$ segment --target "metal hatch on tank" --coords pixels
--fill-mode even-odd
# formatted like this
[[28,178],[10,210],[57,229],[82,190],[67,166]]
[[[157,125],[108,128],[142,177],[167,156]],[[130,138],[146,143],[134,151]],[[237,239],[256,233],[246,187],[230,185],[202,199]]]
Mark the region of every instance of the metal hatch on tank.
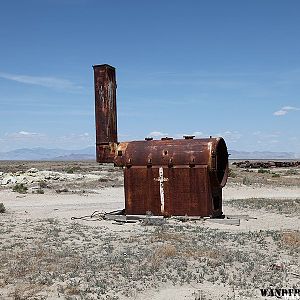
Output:
[[143,215],[150,211],[153,215],[178,216],[222,217],[222,189],[226,183],[228,175],[228,154],[226,144],[223,138],[219,137],[215,138],[211,137],[206,139],[196,139],[192,136],[186,136],[181,139],[163,138],[159,141],[148,138],[142,141],[118,142],[117,137],[116,83],[115,70],[111,65],[94,65],[96,132],[96,147],[97,163],[114,163],[116,167],[124,167],[125,213],[129,215]]

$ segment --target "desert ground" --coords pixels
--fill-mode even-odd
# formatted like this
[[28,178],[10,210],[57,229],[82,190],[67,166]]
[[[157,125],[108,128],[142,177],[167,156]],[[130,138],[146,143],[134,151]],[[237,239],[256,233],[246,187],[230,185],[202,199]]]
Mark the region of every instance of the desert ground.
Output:
[[123,177],[122,170],[109,165],[102,165],[92,162],[13,162],[1,161],[0,166],[0,299],[121,299],[167,299],[203,300],[208,299],[273,299],[277,297],[261,297],[260,288],[274,288],[300,289],[300,168],[245,169],[231,165],[227,184],[223,191],[223,210],[225,215],[239,215],[240,226],[215,223],[205,220],[181,221],[169,218],[164,224],[152,226],[146,223],[123,223],[102,219],[100,213],[91,219],[92,212],[108,212],[124,208]]

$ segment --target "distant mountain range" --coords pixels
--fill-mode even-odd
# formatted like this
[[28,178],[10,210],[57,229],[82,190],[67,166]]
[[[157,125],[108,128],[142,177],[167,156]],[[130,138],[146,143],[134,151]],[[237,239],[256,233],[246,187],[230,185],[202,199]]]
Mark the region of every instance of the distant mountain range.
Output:
[[6,152],[0,152],[0,160],[63,160],[61,161],[70,160],[95,160],[95,147],[91,146],[83,149],[77,150],[56,149],[38,148],[34,148],[30,149],[26,148],[18,149]]
[[[78,150],[55,149],[39,148],[34,148],[30,149],[26,148],[18,149],[6,152],[0,152],[0,160],[54,160],[69,161],[73,160],[77,161],[82,160],[95,160],[95,146],[91,146],[86,148]],[[299,154],[288,152],[281,152],[259,151],[249,152],[243,151],[229,150],[230,155],[229,158],[232,159],[295,159],[300,158]]]

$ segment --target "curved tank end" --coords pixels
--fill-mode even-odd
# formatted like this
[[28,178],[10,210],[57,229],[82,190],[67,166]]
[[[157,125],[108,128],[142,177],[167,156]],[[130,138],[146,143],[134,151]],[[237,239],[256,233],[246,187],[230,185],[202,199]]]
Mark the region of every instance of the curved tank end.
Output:
[[225,186],[228,178],[229,165],[228,158],[228,152],[226,144],[223,138],[219,137],[221,138],[217,138],[217,142],[215,150],[216,158],[216,173],[218,182],[222,188]]

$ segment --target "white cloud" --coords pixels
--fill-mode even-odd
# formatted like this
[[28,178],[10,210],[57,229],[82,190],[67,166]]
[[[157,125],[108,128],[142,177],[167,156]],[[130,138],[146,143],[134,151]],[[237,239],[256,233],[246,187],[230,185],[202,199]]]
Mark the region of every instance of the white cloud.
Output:
[[300,110],[300,109],[295,107],[290,106],[286,106],[281,109],[283,110]]
[[279,110],[274,112],[273,115],[276,116],[281,116],[285,115],[290,111],[296,111],[300,110],[300,108],[289,106],[285,106],[283,107]]
[[275,111],[273,114],[273,115],[278,116],[280,116],[285,115],[289,112],[285,110],[277,110],[279,111]]
[[68,90],[81,89],[82,87],[77,85],[69,80],[60,78],[52,77],[35,76],[25,75],[21,75],[6,73],[0,72],[0,78],[1,78],[18,82],[26,84],[36,85],[51,88],[64,89]]
[[43,134],[34,132],[30,132],[22,130],[21,131],[13,133],[6,133],[5,136],[6,137],[9,139],[28,139],[33,138],[42,137],[45,135]]
[[197,138],[198,137],[203,137],[204,133],[203,135],[203,132],[196,131],[191,134],[193,135]]
[[12,132],[6,133],[2,136],[0,138],[0,152],[10,151],[10,150],[23,148],[27,148],[40,147],[44,145],[48,141],[48,137],[44,134],[35,132],[32,132],[24,130],[21,130],[17,132]]
[[227,141],[233,142],[237,142],[243,135],[237,131],[231,131],[227,130],[227,131],[215,134],[217,135],[215,136],[219,136],[222,137]]
[[30,135],[37,135],[37,133],[33,133],[24,131],[21,131],[17,134],[29,136]]
[[164,137],[168,136],[168,133],[164,133],[159,131],[153,131],[149,133],[148,136],[151,137]]
[[196,131],[192,133],[179,133],[168,135],[170,134],[158,131],[155,131],[151,132],[146,136],[155,138],[168,137],[174,137],[176,139],[181,139],[185,136],[195,136],[196,138],[203,137],[203,133],[198,131]]

